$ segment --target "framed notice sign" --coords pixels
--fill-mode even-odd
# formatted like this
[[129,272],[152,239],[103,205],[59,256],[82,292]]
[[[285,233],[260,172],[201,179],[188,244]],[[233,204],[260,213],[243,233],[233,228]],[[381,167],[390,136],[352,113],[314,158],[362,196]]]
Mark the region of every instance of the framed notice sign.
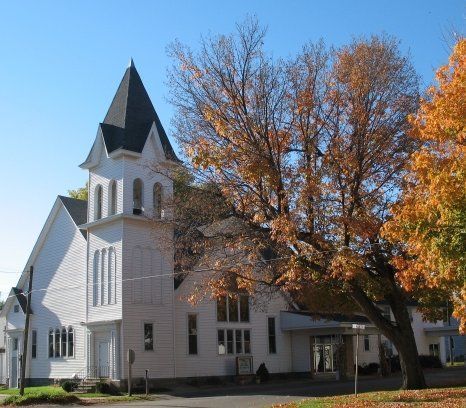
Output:
[[248,375],[253,374],[253,357],[251,356],[238,356],[237,358],[236,356],[236,361],[237,375]]

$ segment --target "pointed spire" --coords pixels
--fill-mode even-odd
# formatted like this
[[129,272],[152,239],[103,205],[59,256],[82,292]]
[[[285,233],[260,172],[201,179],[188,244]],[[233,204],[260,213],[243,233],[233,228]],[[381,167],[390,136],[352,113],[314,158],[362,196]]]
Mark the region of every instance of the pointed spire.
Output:
[[135,67],[132,57],[103,122],[101,126],[108,152],[121,148],[141,153],[150,130],[154,122],[155,122],[162,146],[163,146],[166,157],[172,160],[179,161],[171,145],[139,75]]

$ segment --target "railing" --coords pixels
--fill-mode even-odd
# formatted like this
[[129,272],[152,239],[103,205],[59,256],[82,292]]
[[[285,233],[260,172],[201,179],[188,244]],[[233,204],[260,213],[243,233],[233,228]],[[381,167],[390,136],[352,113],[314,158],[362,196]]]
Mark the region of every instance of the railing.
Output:
[[110,368],[109,366],[88,366],[77,372],[74,377],[81,380],[90,379],[105,378],[109,378]]

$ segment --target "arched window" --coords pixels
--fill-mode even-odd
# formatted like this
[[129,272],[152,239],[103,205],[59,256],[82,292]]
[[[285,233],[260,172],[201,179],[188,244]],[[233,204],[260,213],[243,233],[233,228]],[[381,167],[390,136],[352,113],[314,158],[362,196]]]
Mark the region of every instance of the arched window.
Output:
[[108,274],[106,269],[107,261],[107,252],[104,248],[102,251],[101,268],[100,289],[100,304],[103,305],[106,303],[105,295],[106,287],[107,274]]
[[117,213],[117,185],[115,180],[110,181],[109,190],[109,195],[110,199],[109,206],[109,215],[113,215]]
[[108,290],[107,288],[108,296],[108,304],[112,304],[115,303],[116,296],[115,289],[115,269],[116,271],[115,262],[115,250],[112,246],[108,252],[108,277],[107,282]]
[[67,352],[68,357],[73,357],[74,355],[74,335],[73,328],[70,326],[68,329],[68,354]]
[[61,333],[61,355],[62,357],[66,357],[67,355],[67,331],[65,327],[63,327]]
[[53,358],[54,356],[54,331],[53,329],[49,329],[49,336],[48,340],[49,352],[48,354],[49,358]]
[[158,219],[162,218],[162,196],[163,198],[162,191],[162,187],[160,183],[155,183],[153,187],[153,201],[154,217]]
[[55,332],[55,336],[54,340],[55,342],[54,347],[54,351],[55,357],[60,357],[60,329],[56,328]]
[[99,251],[96,251],[94,255],[93,274],[93,306],[97,306],[98,304],[99,285],[98,287],[99,280],[99,271],[100,259],[100,255]]
[[94,200],[95,204],[94,213],[94,219],[97,220],[102,218],[102,187],[101,185],[97,185],[95,189],[95,196]]
[[143,208],[143,184],[141,179],[140,178],[136,178],[133,183],[133,214],[139,215],[142,214]]

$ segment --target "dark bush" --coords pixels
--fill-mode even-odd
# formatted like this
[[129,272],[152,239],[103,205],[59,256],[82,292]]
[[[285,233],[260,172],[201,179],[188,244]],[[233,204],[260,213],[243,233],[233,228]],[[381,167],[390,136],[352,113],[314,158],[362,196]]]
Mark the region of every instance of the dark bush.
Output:
[[266,382],[269,380],[270,376],[269,372],[265,365],[265,363],[261,363],[256,373],[257,377],[259,377],[261,381],[262,382]]
[[398,355],[394,355],[389,358],[389,362],[391,370],[391,372],[394,372],[401,371],[401,367],[399,357]]
[[78,386],[78,382],[71,380],[64,380],[61,384],[62,389],[67,392],[72,392],[76,390]]
[[441,368],[443,367],[441,362],[438,356],[424,355],[419,355],[419,360],[421,364],[422,368]]
[[362,366],[358,366],[358,373],[362,375],[372,375],[377,373],[379,368],[379,364],[377,363],[370,363],[368,364],[363,364]]
[[110,394],[110,384],[106,382],[99,382],[97,383],[96,384],[96,392],[104,394]]

